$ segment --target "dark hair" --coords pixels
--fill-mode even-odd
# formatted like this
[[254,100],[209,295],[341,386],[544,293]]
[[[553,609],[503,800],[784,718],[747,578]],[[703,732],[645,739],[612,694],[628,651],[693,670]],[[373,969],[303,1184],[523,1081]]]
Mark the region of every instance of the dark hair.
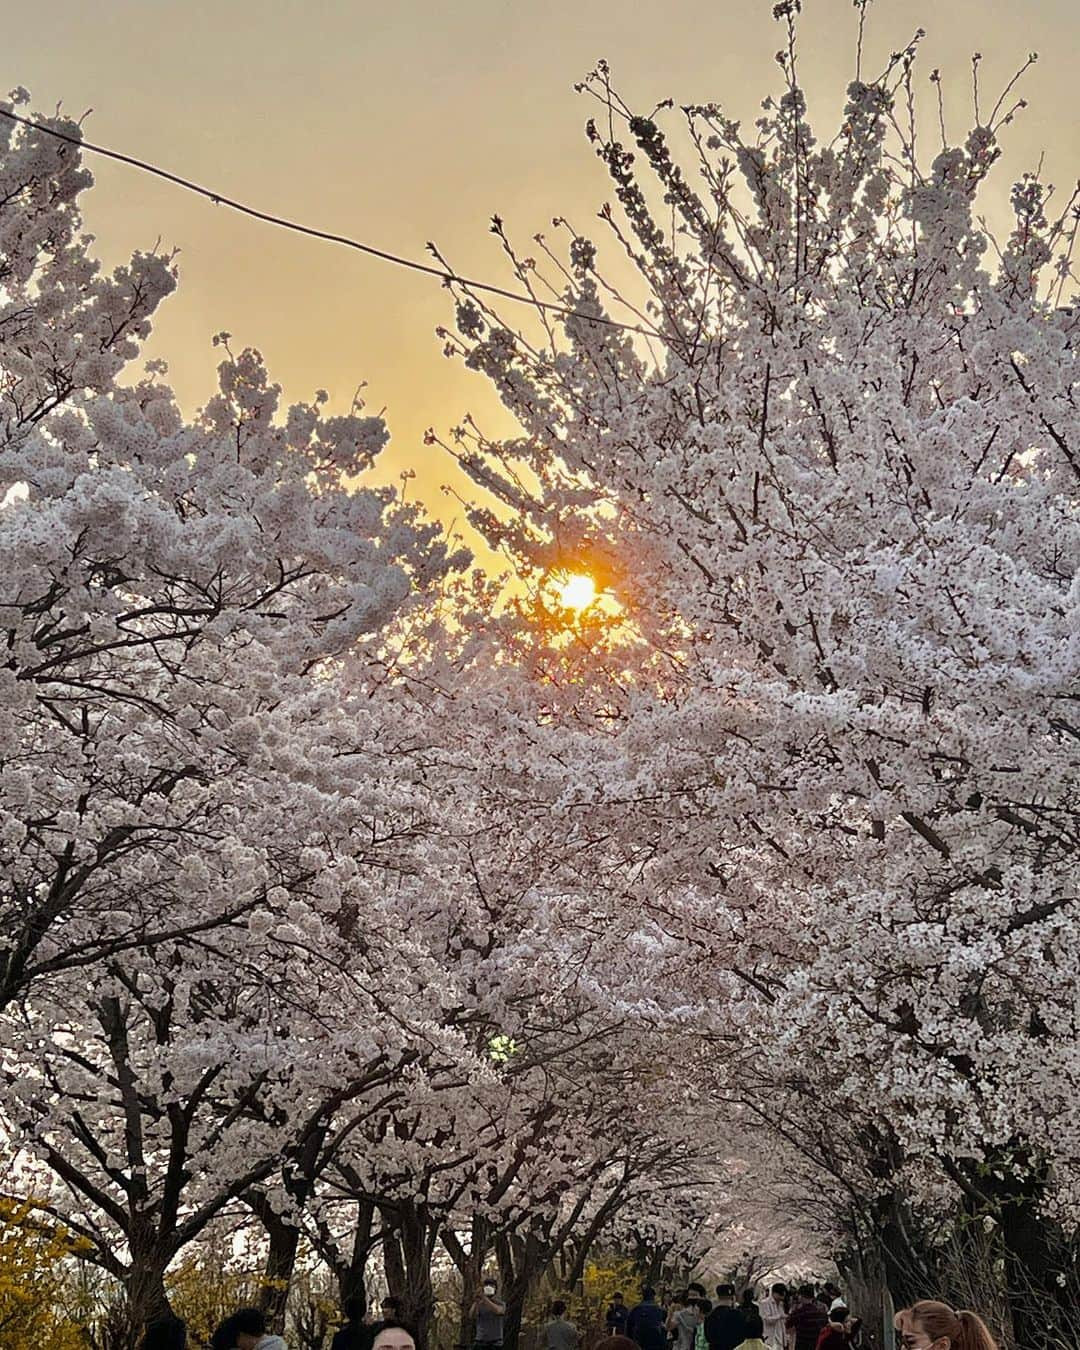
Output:
[[719,1298],[729,1298],[734,1297],[735,1292],[734,1285],[729,1284],[720,1284],[716,1286],[716,1293]]
[[210,1341],[210,1350],[236,1350],[236,1319],[234,1315],[227,1317],[215,1330]]
[[382,1332],[390,1330],[402,1331],[409,1335],[415,1343],[417,1338],[416,1333],[412,1326],[402,1321],[395,1319],[388,1319],[379,1323],[372,1328],[372,1343]]
[[621,1300],[625,1297],[621,1291],[615,1291],[612,1296],[613,1300]]
[[692,1283],[688,1285],[687,1290],[688,1294],[692,1294],[696,1293],[700,1298],[706,1298],[706,1290],[704,1286],[698,1283]]
[[703,1315],[707,1315],[712,1309],[711,1301],[706,1298],[695,1299],[694,1302]]
[[367,1299],[362,1293],[347,1297],[343,1302],[343,1311],[349,1323],[355,1323],[362,1320],[367,1308]]
[[[395,1314],[400,1316],[403,1307],[402,1300],[396,1296],[388,1295],[381,1300],[381,1308],[391,1308]],[[406,1326],[404,1329],[409,1330]]]
[[838,1305],[829,1310],[829,1321],[833,1323],[844,1323],[848,1316],[849,1310],[844,1305]]
[[763,1320],[755,1309],[743,1311],[743,1318],[747,1339],[759,1338],[763,1337],[764,1330]]
[[231,1319],[234,1334],[264,1335],[267,1331],[267,1323],[266,1316],[262,1310],[253,1307],[239,1309]]
[[641,1295],[643,1301],[647,1301],[656,1298],[656,1290],[651,1286],[646,1286],[642,1288]]
[[145,1334],[141,1344],[141,1350],[185,1350],[187,1342],[186,1325],[181,1319],[170,1313],[147,1323]]
[[560,1317],[567,1311],[567,1305],[564,1301],[556,1300],[551,1305],[551,1312],[553,1316]]
[[786,1285],[782,1283],[776,1283],[771,1288],[771,1293],[775,1296],[786,1296],[788,1291]]
[[799,1287],[798,1294],[801,1297],[815,1298],[815,1291],[812,1285],[804,1284]]
[[753,1288],[749,1286],[743,1291],[742,1298],[742,1302],[744,1306],[754,1306],[756,1302]]
[[684,1304],[689,1303],[689,1292],[686,1290],[680,1290],[674,1294],[674,1301]]

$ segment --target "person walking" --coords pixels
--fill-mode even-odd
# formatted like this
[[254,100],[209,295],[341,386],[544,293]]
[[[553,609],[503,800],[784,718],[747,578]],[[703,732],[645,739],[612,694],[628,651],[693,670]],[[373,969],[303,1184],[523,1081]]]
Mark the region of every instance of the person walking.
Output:
[[998,1350],[998,1346],[985,1323],[979,1315],[967,1309],[955,1310],[944,1302],[933,1300],[922,1300],[896,1314],[894,1323],[902,1350]]
[[231,1315],[222,1321],[213,1332],[210,1343],[210,1350],[236,1350],[235,1321],[235,1315]]
[[837,1301],[829,1308],[827,1325],[820,1331],[815,1350],[849,1350],[850,1340],[848,1321],[849,1316],[848,1309],[841,1302]]
[[608,1336],[625,1336],[629,1310],[626,1306],[623,1293],[616,1291],[612,1297],[612,1301],[607,1310],[605,1320]]
[[688,1292],[682,1292],[676,1296],[674,1309],[669,1316],[667,1324],[668,1331],[674,1335],[672,1343],[676,1350],[693,1350],[697,1330],[701,1320],[701,1314],[696,1302],[690,1298]]
[[665,1314],[656,1301],[655,1289],[646,1286],[642,1291],[641,1300],[630,1312],[627,1320],[626,1333],[642,1350],[666,1350]]
[[768,1350],[786,1350],[786,1334],[785,1321],[787,1314],[786,1306],[787,1288],[783,1283],[776,1283],[758,1305],[758,1311],[763,1323],[763,1339]]
[[366,1310],[366,1298],[362,1295],[354,1295],[344,1300],[343,1309],[347,1323],[336,1332],[331,1342],[331,1350],[371,1350],[376,1329],[364,1322]]
[[764,1329],[763,1322],[756,1308],[739,1310],[743,1318],[745,1329],[745,1337],[736,1350],[767,1350],[763,1339]]
[[705,1321],[705,1337],[710,1350],[735,1350],[745,1338],[745,1324],[741,1311],[734,1306],[735,1289],[732,1284],[721,1284],[716,1287],[717,1301]]
[[543,1328],[544,1350],[577,1350],[579,1334],[576,1326],[566,1319],[567,1304],[560,1300],[552,1303],[550,1309],[550,1319]]
[[236,1350],[288,1350],[284,1339],[279,1335],[269,1332],[265,1315],[259,1308],[242,1308],[235,1313],[232,1320],[234,1329]]
[[786,1320],[785,1324],[788,1330],[793,1333],[793,1343],[792,1350],[816,1350],[819,1335],[828,1322],[828,1312],[816,1300],[813,1285],[804,1285],[799,1288],[796,1303]]
[[147,1323],[139,1350],[186,1350],[187,1342],[186,1324],[173,1314],[166,1314]]

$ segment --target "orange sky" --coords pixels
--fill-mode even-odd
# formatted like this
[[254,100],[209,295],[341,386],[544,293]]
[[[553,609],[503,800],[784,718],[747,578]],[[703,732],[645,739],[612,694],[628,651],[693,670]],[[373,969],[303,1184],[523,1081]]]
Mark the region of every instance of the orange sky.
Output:
[[[0,63],[5,87],[28,86],[36,108],[95,109],[86,125],[88,138],[160,164],[263,208],[419,258],[433,237],[460,271],[508,284],[487,219],[497,211],[522,245],[557,213],[585,223],[607,197],[606,179],[581,130],[591,109],[570,87],[603,55],[627,101],[646,110],[668,95],[683,103],[714,100],[748,124],[777,81],[772,0],[456,0],[52,0],[48,6],[6,6]],[[448,296],[435,281],[244,219],[123,167],[91,160],[98,184],[82,201],[101,256],[110,264],[159,238],[180,248],[181,290],[163,307],[149,354],[169,360],[171,381],[189,410],[208,396],[218,356],[209,340],[221,328],[261,350],[289,399],[329,389],[332,412],[347,408],[357,384],[366,380],[369,410],[385,409],[393,438],[379,476],[416,468],[415,491],[446,519],[457,510],[438,489],[454,476],[441,451],[421,445],[426,425],[444,431],[469,410],[493,431],[502,426],[484,380],[445,360],[432,329],[449,318]],[[1011,178],[1046,154],[1046,177],[1066,186],[1077,173],[1076,57],[1080,47],[1080,0],[875,0],[870,17],[870,68],[924,25],[924,76],[937,64],[945,77],[955,134],[968,126],[970,52],[983,51],[982,86],[994,96],[1031,49],[1042,57],[1022,89],[1032,106],[1009,130],[1005,165],[983,205],[1000,224]],[[804,0],[802,71],[813,113],[831,130],[853,65],[856,14],[850,0]]]

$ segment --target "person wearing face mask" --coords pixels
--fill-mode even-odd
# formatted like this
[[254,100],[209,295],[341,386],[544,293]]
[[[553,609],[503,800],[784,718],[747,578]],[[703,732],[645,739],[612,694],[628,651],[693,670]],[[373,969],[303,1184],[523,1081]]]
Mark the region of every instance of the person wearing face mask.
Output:
[[487,1279],[483,1284],[481,1294],[474,1300],[473,1311],[476,1320],[475,1329],[474,1350],[494,1350],[502,1345],[505,1314],[505,1304],[497,1298],[497,1286],[493,1280]]
[[941,1301],[923,1300],[897,1313],[894,1323],[902,1350],[998,1350],[998,1346],[982,1319],[975,1313],[965,1309],[957,1311]]

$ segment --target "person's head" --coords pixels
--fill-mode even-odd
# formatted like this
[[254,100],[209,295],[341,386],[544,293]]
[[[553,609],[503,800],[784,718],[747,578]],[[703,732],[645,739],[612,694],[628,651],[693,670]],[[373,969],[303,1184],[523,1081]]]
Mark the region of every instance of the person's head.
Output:
[[495,1296],[497,1292],[497,1284],[494,1279],[488,1278],[484,1280],[482,1288],[483,1294],[487,1297],[491,1298]]
[[842,1304],[834,1302],[829,1311],[829,1320],[831,1324],[841,1326],[845,1324],[849,1315],[849,1310]]
[[694,1305],[703,1317],[707,1316],[712,1309],[712,1303],[706,1298],[702,1298],[694,1300]]
[[394,1296],[387,1296],[381,1302],[382,1322],[399,1322],[402,1314],[402,1300]]
[[720,1304],[731,1304],[734,1300],[735,1290],[733,1284],[728,1283],[716,1285],[716,1291],[717,1299]]
[[703,1299],[707,1297],[707,1292],[704,1286],[698,1283],[693,1283],[688,1286],[688,1294],[691,1299]]
[[968,1310],[956,1310],[941,1301],[923,1300],[897,1313],[894,1324],[900,1334],[900,1343],[904,1350],[997,1350],[997,1346],[986,1325],[978,1315]]
[[356,1324],[362,1322],[366,1309],[366,1298],[362,1295],[354,1295],[345,1299],[343,1303],[343,1311],[349,1324]]
[[550,1311],[553,1318],[562,1318],[567,1310],[567,1305],[564,1301],[556,1300],[551,1305]]
[[416,1350],[416,1340],[413,1331],[405,1324],[396,1320],[382,1322],[377,1330],[372,1341],[372,1350]]
[[643,1302],[650,1302],[655,1300],[656,1296],[656,1290],[651,1286],[644,1286],[641,1291],[641,1297]]
[[742,1304],[746,1307],[752,1307],[755,1303],[755,1293],[753,1287],[747,1287],[743,1292],[741,1300]]
[[764,1334],[764,1327],[763,1320],[755,1309],[746,1311],[743,1315],[746,1339],[762,1338]]
[[812,1301],[815,1296],[814,1286],[808,1284],[804,1284],[798,1288],[798,1298]]
[[840,1292],[838,1287],[830,1281],[826,1281],[823,1287],[825,1293],[829,1296],[832,1301],[839,1297]]
[[776,1283],[771,1288],[771,1293],[774,1299],[783,1300],[787,1294],[787,1288],[785,1284],[781,1283]]
[[688,1298],[686,1291],[678,1291],[672,1295],[672,1305],[680,1309],[687,1304]]
[[613,1305],[617,1307],[624,1306],[624,1296],[622,1292],[615,1292],[612,1297]]
[[259,1340],[267,1334],[267,1322],[265,1314],[259,1309],[253,1307],[237,1310],[232,1319],[236,1350],[254,1350]]
[[147,1323],[144,1337],[141,1346],[141,1350],[185,1350],[187,1339],[185,1322],[170,1313]]
[[210,1344],[210,1350],[236,1350],[237,1345],[234,1316],[230,1316],[220,1323],[213,1333]]

